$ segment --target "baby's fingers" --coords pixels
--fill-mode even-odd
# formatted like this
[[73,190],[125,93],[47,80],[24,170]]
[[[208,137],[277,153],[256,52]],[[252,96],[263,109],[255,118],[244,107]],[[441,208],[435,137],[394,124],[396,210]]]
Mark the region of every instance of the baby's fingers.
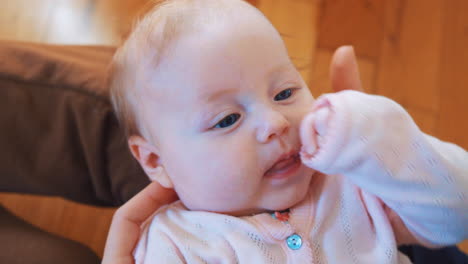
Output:
[[327,108],[319,108],[315,113],[315,129],[317,133],[319,144],[320,146],[321,140],[326,134],[328,126],[329,109]]
[[317,146],[317,140],[314,127],[315,117],[312,113],[308,113],[310,114],[306,115],[301,124],[300,131],[300,135],[302,146],[301,151],[301,155],[306,155],[310,156],[314,154],[316,152]]
[[330,116],[330,109],[327,107],[321,107],[316,110],[308,114],[303,120],[300,129],[300,134],[302,146],[301,154],[309,157],[314,155],[323,144],[328,128],[328,123]]

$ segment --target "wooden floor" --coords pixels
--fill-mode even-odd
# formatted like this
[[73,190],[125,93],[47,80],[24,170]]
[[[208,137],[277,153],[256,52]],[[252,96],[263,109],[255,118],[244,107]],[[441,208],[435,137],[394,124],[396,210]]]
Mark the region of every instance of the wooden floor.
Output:
[[[284,37],[291,55],[315,96],[331,91],[328,81],[328,66],[333,50],[340,45],[353,44],[357,52],[363,81],[366,91],[387,96],[402,104],[411,114],[423,131],[468,149],[468,51],[468,18],[465,14],[468,9],[468,0],[383,0],[379,1],[359,0],[250,0],[268,16]],[[122,35],[130,28],[132,19],[147,0],[45,0],[41,1],[21,0],[0,0],[2,4],[0,11],[0,38],[67,44],[97,44],[118,45]],[[24,195],[0,194],[0,202],[15,213],[32,223],[52,232],[85,243],[101,256],[113,209],[101,209],[80,205],[57,198],[46,198]],[[468,242],[461,246],[468,253]]]

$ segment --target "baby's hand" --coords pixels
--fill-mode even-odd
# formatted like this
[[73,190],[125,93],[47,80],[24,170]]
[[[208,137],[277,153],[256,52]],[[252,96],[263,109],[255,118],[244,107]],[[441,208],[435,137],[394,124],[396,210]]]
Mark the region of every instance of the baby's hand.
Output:
[[[300,135],[302,143],[301,156],[303,158],[309,159],[315,155],[325,143],[330,119],[332,118],[333,112],[328,103],[324,102],[315,105],[310,113],[306,115],[302,122],[300,129]],[[335,92],[339,92],[345,90],[363,91],[362,85],[360,80],[358,67],[352,46],[344,46],[337,49],[333,56],[330,66],[330,76],[332,87]]]
[[310,113],[306,115],[301,124],[300,131],[300,136],[302,144],[301,155],[309,158],[313,156],[323,145],[325,140],[328,129],[329,122],[332,113],[327,104],[323,106],[319,106],[314,110]]
[[[349,108],[345,109],[341,108],[339,103],[333,107],[329,100],[318,98],[310,113],[305,116],[300,127],[300,137],[303,145],[301,151],[301,158],[305,165],[327,174],[345,171],[344,168],[350,167],[339,163],[345,163],[356,153],[361,154],[365,152],[364,147],[370,143],[367,141],[355,140],[356,144],[351,146],[342,144],[346,138],[353,137],[353,128],[356,128],[356,122],[352,122],[350,118],[342,118],[350,113]],[[340,47],[335,53],[332,60],[330,71],[332,87],[335,92],[346,90],[363,91],[359,76],[358,68],[352,47]],[[382,200],[382,205],[389,221],[394,231],[396,240],[399,245],[411,243],[420,243],[409,230],[398,214],[394,211]],[[351,107],[366,107],[367,105],[363,104],[364,100],[358,100],[355,104],[351,104]],[[354,126],[341,127],[341,137],[337,131],[344,121]],[[357,164],[360,159],[356,159],[349,163],[351,168]],[[366,179],[353,177],[356,182],[366,182]],[[362,134],[355,133],[353,138],[363,139]],[[368,180],[368,183],[374,181],[377,174],[372,174],[372,180]],[[371,122],[364,121],[361,125],[373,124]],[[371,186],[377,187],[381,184],[371,184]],[[378,102],[376,110],[382,105]],[[385,119],[384,124],[385,128],[388,126]],[[355,96],[361,97],[363,95],[355,94]],[[368,131],[373,130],[369,128],[363,130]],[[371,114],[378,114],[372,111]],[[404,117],[401,114],[396,116]],[[350,150],[347,154],[346,149]],[[326,145],[335,145],[331,147]],[[359,176],[363,173],[357,173]],[[396,111],[402,113],[404,111]],[[342,156],[341,160],[338,156]]]

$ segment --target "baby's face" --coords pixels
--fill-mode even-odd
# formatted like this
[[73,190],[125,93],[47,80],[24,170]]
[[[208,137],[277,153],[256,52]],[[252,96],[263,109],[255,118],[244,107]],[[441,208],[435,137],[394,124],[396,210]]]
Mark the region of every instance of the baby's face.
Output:
[[256,18],[249,18],[249,20],[238,23],[212,25],[202,33],[186,35],[176,41],[160,65],[151,82],[156,88],[147,92],[142,107],[147,129],[156,141],[160,162],[171,179],[175,189],[183,203],[190,209],[212,211],[240,215],[262,212],[266,210],[279,210],[288,208],[302,200],[306,194],[313,172],[300,162],[299,153],[301,145],[298,131],[301,120],[311,108],[314,99],[300,75],[291,62],[280,37],[266,21],[248,21]]

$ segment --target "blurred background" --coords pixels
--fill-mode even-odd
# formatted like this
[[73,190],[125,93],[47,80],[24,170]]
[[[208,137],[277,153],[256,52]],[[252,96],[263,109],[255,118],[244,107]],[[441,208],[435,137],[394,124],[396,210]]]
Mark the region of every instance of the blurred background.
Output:
[[[468,1],[463,0],[249,0],[268,17],[281,33],[288,47],[291,56],[315,96],[331,91],[328,76],[328,68],[332,53],[338,46],[352,44],[356,50],[364,87],[367,92],[390,97],[406,108],[424,132],[468,148],[468,38]],[[129,30],[135,17],[149,1],[141,0],[0,0],[0,38],[56,44],[108,45],[116,47]],[[86,244],[101,256],[108,228],[114,209],[98,208],[82,205],[56,198],[0,193],[0,203],[24,219],[46,230]],[[468,242],[459,246],[468,253]]]

